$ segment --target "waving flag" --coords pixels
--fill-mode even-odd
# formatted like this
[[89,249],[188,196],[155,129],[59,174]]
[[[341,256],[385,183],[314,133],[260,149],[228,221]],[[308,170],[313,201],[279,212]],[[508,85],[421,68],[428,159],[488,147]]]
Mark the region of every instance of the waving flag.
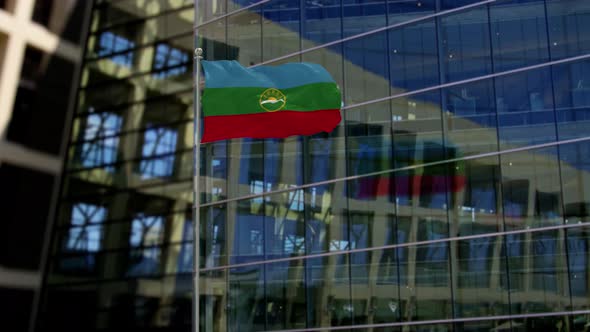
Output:
[[322,66],[310,63],[292,63],[276,66],[262,66],[251,68],[244,68],[236,61],[202,61],[205,78],[205,87],[202,97],[202,108],[204,116],[203,143],[232,138],[282,138],[294,135],[309,135],[321,132],[330,132],[340,123],[341,93],[336,83]]

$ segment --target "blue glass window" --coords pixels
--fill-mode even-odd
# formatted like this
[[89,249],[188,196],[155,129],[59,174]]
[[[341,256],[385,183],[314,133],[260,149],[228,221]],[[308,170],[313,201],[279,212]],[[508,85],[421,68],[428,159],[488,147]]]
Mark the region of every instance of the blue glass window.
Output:
[[96,254],[101,248],[101,244],[103,233],[103,223],[107,216],[107,210],[102,206],[84,203],[77,203],[72,206],[70,227],[63,243],[63,249],[69,253],[76,253],[79,255],[63,257],[60,261],[60,268],[67,271],[88,272],[93,271],[96,264]]
[[444,74],[443,78],[445,82],[457,81],[463,79],[485,75],[491,73],[492,69],[492,65],[490,53],[490,43],[488,13],[487,8],[479,8],[466,12],[444,17],[440,21],[440,29],[442,38],[441,53]]
[[101,33],[99,40],[99,45],[98,56],[106,56],[110,54],[117,53],[116,55],[109,57],[113,62],[117,64],[129,67],[133,64],[134,53],[130,52],[122,53],[125,51],[131,49],[135,46],[135,43],[124,37],[113,33],[108,31]]
[[493,248],[493,237],[487,237],[485,238],[477,238],[459,242],[459,250],[462,276],[459,279],[460,286],[465,288],[472,287],[479,287],[484,288],[489,285],[491,256]]
[[293,234],[290,234],[286,236],[285,235],[284,248],[285,253],[303,253],[304,251],[304,243],[305,245],[304,239],[302,236],[298,236]]
[[354,0],[343,0],[342,5],[343,27],[344,37],[346,37],[362,33],[368,31],[380,28],[386,25],[386,2],[383,0],[360,1]]
[[512,75],[499,77],[495,80],[496,96],[496,105],[498,113],[500,145],[503,149],[518,145],[537,144],[555,140],[555,116],[553,106],[553,97],[551,85],[546,83],[550,80],[550,73],[548,69],[528,71]]
[[142,158],[145,158],[140,163],[140,171],[143,179],[146,179],[158,177],[167,177],[173,175],[175,157],[174,153],[176,149],[177,133],[176,131],[169,128],[159,127],[148,127],[144,134],[144,140],[142,152]]
[[588,124],[590,120],[590,60],[582,61],[558,65],[552,67],[555,96],[555,103],[558,126],[559,139],[568,139],[578,137],[585,137],[588,133]]
[[574,231],[568,232],[567,241],[568,258],[572,296],[580,298],[583,298],[587,296],[588,288],[588,272],[587,268],[588,264],[588,255],[589,251],[588,242],[588,236],[585,232]]
[[[120,131],[122,123],[122,119],[119,115],[111,113],[96,113],[88,115],[84,135],[84,142],[82,145],[82,149],[80,158],[81,162],[84,167],[95,167],[100,165],[111,164],[116,161],[119,138],[114,136]],[[103,168],[108,171],[113,171],[113,166],[108,166]]]
[[387,1],[388,21],[389,25],[398,23],[410,20],[420,16],[428,15],[434,13],[436,6],[436,0],[412,0],[392,1]]
[[177,76],[186,73],[188,69],[189,60],[189,56],[187,53],[172,47],[166,44],[160,44],[156,47],[153,65],[153,70],[158,71],[153,74],[154,77],[161,79],[173,76]]
[[102,229],[102,223],[106,218],[106,209],[103,207],[95,205],[82,203],[79,203],[74,205],[72,209],[71,224],[65,244],[66,248],[70,250],[78,251],[95,252],[99,250],[101,245]]
[[[299,190],[290,191],[288,194],[289,209],[296,211],[303,211],[304,207],[304,193],[302,189],[297,189]],[[297,186],[296,185],[291,185],[288,187],[292,188]]]
[[491,33],[492,46],[494,61],[494,70],[498,72],[531,65],[547,61],[549,57],[547,31],[545,16],[544,2],[538,0],[528,1],[527,5],[517,4],[522,0],[498,1],[490,7]]
[[[404,92],[408,90],[413,90],[437,85],[439,81],[438,51],[436,46],[436,29],[434,19],[426,22],[389,31],[389,53],[391,74],[391,83],[394,93]],[[403,91],[395,91],[400,88]]]
[[342,38],[341,20],[342,21],[340,0],[325,0],[321,1],[315,0],[306,0],[304,4],[305,8],[303,11],[304,15],[304,19],[301,20],[303,41],[304,43],[308,40],[314,43],[322,44]]
[[161,252],[161,245],[163,240],[164,226],[163,216],[150,216],[139,213],[133,220],[131,225],[130,246],[137,249],[131,251],[131,265],[127,274],[133,276],[154,274],[158,272]]
[[560,242],[555,233],[535,233],[532,241],[533,259],[532,263],[534,271],[532,284],[533,288],[548,291],[556,291],[558,287],[558,277],[559,275],[558,268],[561,264],[557,263],[557,257],[561,255],[559,247]]
[[551,56],[554,60],[578,55],[587,54],[590,50],[590,40],[589,36],[590,28],[590,14],[587,1],[581,0],[562,0],[558,1],[546,1],[548,26]]

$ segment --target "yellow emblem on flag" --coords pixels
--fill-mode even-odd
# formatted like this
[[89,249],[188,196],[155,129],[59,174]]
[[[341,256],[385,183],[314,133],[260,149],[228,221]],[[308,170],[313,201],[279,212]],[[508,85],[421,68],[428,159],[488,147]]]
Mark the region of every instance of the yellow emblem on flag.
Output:
[[281,91],[275,88],[269,88],[260,95],[259,104],[262,109],[268,112],[275,112],[280,110],[285,107],[287,98]]

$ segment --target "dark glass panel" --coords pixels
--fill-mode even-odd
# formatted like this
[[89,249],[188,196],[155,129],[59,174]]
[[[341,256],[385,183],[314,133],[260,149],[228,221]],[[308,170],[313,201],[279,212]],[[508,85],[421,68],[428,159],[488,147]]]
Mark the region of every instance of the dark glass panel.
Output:
[[[306,205],[303,189],[295,189],[287,192],[266,197],[265,213],[267,217],[265,221],[266,245],[265,251],[268,258],[301,255],[306,252],[305,234],[306,222],[305,213]],[[269,139],[265,141],[264,180],[265,190],[277,190],[296,187],[303,184],[303,170],[302,139],[297,137],[283,139]]]
[[545,148],[501,155],[502,175],[504,221],[507,229],[524,229],[563,224],[562,215],[561,191],[556,148]]
[[[347,109],[345,113],[347,133],[348,171],[350,176],[390,170],[394,167],[392,159],[391,124],[390,102],[384,102],[358,108]],[[375,200],[381,197],[387,200],[390,194],[390,186],[391,172],[377,176],[363,177],[348,182],[348,196],[358,202],[353,203],[362,205],[363,200]],[[384,211],[388,210],[393,212],[393,206],[384,206],[378,210]],[[366,211],[372,211],[373,207],[366,205]],[[365,210],[360,206],[354,209],[361,211]]]
[[445,122],[447,138],[447,158],[455,158],[471,155],[496,151],[498,151],[496,126],[497,122],[496,111],[494,99],[493,80],[485,80],[467,84],[449,87],[443,90],[443,107],[446,115]]
[[217,60],[236,59],[239,53],[239,49],[233,47],[227,44],[226,34],[227,28],[224,20],[219,20],[201,27],[197,29],[197,34],[200,39],[200,47],[203,48],[203,59],[211,61]]
[[440,91],[436,91],[423,93],[414,95],[407,97],[396,98],[392,100],[392,111],[393,149],[394,167],[399,168],[414,165],[419,165],[424,163],[444,160],[444,148],[442,130],[442,119],[440,103]]
[[513,321],[503,320],[496,320],[492,321],[487,321],[465,322],[454,322],[454,332],[476,332],[499,331],[507,331],[522,332],[521,324]]
[[[100,110],[125,104],[125,106],[130,103],[145,100],[145,93],[142,93],[136,100],[133,91],[133,87],[128,81],[122,80],[120,81],[113,81],[109,82],[107,91],[109,93],[105,93],[105,88],[83,89],[79,90],[78,106],[77,110],[81,113],[91,112],[94,108]],[[105,81],[109,79],[107,76],[98,72],[89,71],[87,80],[91,82],[94,81]]]
[[556,141],[555,114],[553,104],[553,95],[551,81],[551,74],[549,69],[539,69],[507,76],[502,76],[495,79],[496,97],[496,104],[498,115],[498,129],[501,149],[508,149],[523,146]]
[[522,314],[540,312],[563,311],[570,305],[570,296],[564,238],[564,231],[544,231],[505,236],[505,247],[502,254],[507,256],[507,265],[501,263],[508,272],[508,279],[502,283],[504,287],[510,287],[510,314]]
[[590,145],[587,141],[573,144],[562,145],[559,147],[560,159],[561,179],[563,188],[562,193],[563,197],[564,213],[565,223],[577,223],[590,221],[590,158]]
[[443,82],[450,82],[485,75],[491,73],[492,69],[492,64],[490,50],[490,42],[488,12],[487,7],[483,6],[472,10],[448,16],[444,16],[439,20],[440,30],[440,35],[439,39],[442,45],[439,45],[443,68]]
[[480,0],[443,0],[441,1],[439,6],[440,6],[439,10],[448,10],[473,4],[474,4],[482,1]]
[[567,229],[567,254],[569,273],[569,283],[571,291],[571,302],[573,310],[586,310],[590,307],[589,286],[590,271],[588,271],[590,254],[590,236],[588,228],[584,227]]
[[[200,290],[201,304],[200,302],[201,319],[200,317],[201,330],[216,332],[221,332],[228,331],[227,325],[228,321],[228,316],[231,311],[230,303],[228,302],[230,295],[228,291],[227,270],[217,270],[219,271],[202,272],[200,276],[200,281],[201,285]],[[188,311],[184,322],[188,324],[192,323],[192,319],[189,313],[192,312],[191,302],[188,297],[183,297],[186,302]],[[186,275],[184,284],[185,288],[184,293],[192,293],[192,276]]]
[[[307,254],[339,250],[345,247],[348,240],[348,234],[345,230],[346,219],[344,218],[346,205],[346,182],[341,181],[334,183],[315,186],[305,190],[306,208],[306,224],[305,231]],[[344,136],[344,122],[330,134],[323,133],[314,135],[306,139],[304,146],[306,156],[305,175],[307,183],[318,182],[346,176],[346,165],[344,148],[345,144]],[[320,261],[313,261],[309,264],[316,263],[320,265]]]
[[552,66],[553,81],[555,94],[555,103],[558,125],[558,135],[560,140],[581,137],[585,137],[590,129],[590,82],[588,78],[590,75],[590,61],[581,61]]
[[68,104],[71,92],[74,87],[72,83],[74,76],[75,64],[64,58],[44,53],[31,47],[26,47],[21,73],[18,81],[12,82],[17,88],[12,111],[4,133],[7,140],[24,146],[31,149],[54,155],[59,155],[64,137],[63,132],[68,112]]
[[[588,222],[590,218],[590,202],[588,194],[590,187],[588,172],[590,168],[589,152],[590,144],[586,142],[562,145],[559,148],[561,159],[561,176],[563,188],[564,212],[565,223],[570,224]],[[590,305],[588,300],[589,284],[588,263],[589,251],[589,237],[587,228],[575,228],[567,231],[567,244],[570,286],[572,297],[572,305],[575,310],[587,309]],[[585,322],[585,320],[578,317],[574,322]]]
[[393,95],[404,92],[437,85],[439,82],[439,66],[438,51],[436,41],[436,31],[435,20],[429,20],[420,23],[407,26],[389,31],[389,60],[391,69],[390,80]]
[[[452,305],[450,263],[448,253],[448,243],[443,242],[409,247],[407,256],[399,259],[400,269],[407,271],[407,285],[400,287],[400,304],[402,308],[402,321],[410,321],[445,319],[452,319]],[[430,235],[426,238],[422,238],[418,240],[436,239],[438,233],[423,229],[418,230],[418,234],[426,231]]]
[[46,27],[50,26],[49,25],[50,19],[53,13],[54,1],[52,0],[35,0],[34,3],[32,20],[35,22]]
[[[381,250],[371,251],[367,253],[356,253],[351,255],[352,262],[351,266],[352,280],[351,278],[353,321],[354,324],[378,324],[399,322],[403,309],[400,304],[400,291],[398,253],[398,249]],[[387,230],[381,227],[372,234],[383,234],[385,230],[391,237],[395,237],[395,229],[389,226]]]
[[7,268],[12,268],[20,270],[38,270],[40,265],[47,222],[51,209],[51,200],[55,179],[52,175],[12,165],[4,161],[0,166],[0,208],[2,212],[0,227],[0,266]]
[[387,36],[386,31],[345,42],[343,46],[345,59],[344,66],[345,87],[344,88],[344,98],[346,105],[351,105],[362,102],[383,97],[388,96],[390,92],[389,83],[389,69],[387,55]]
[[302,32],[302,37],[303,49],[308,48],[316,45],[338,40],[342,38],[342,29],[341,0],[328,0],[323,2],[307,1],[302,2],[304,5],[303,16],[301,20]]
[[40,312],[40,316],[37,322],[37,328],[41,331],[53,331],[57,330],[69,332],[73,332],[82,329],[86,329],[90,326],[95,326],[96,318],[96,310],[87,310],[90,308],[95,308],[98,301],[98,288],[96,284],[92,284],[85,286],[77,286],[71,285],[67,287],[59,288],[48,288],[45,292],[43,311]]
[[547,29],[545,15],[544,1],[536,0],[530,1],[511,0],[493,3],[490,7],[490,14],[493,56],[494,71],[498,72],[533,65],[549,60]]
[[274,218],[266,216],[265,209],[265,202],[268,198],[262,197],[252,199],[228,203],[227,219],[236,221],[229,225],[228,234],[228,252],[230,255],[230,264],[236,264],[261,261],[265,259],[266,224],[273,224]]
[[263,61],[269,60],[295,52],[300,51],[300,3],[290,0],[274,0],[262,6],[263,17],[262,22],[262,53]]
[[3,288],[3,286],[0,290],[0,309],[3,313],[3,325],[9,327],[11,331],[18,332],[22,332],[29,331],[30,314],[33,310],[34,296],[34,292],[31,290]]
[[319,327],[349,325],[352,318],[350,296],[349,260],[347,255],[338,255],[321,258],[314,258],[307,260],[306,267],[306,280],[307,302],[311,304],[308,308],[308,326]]
[[204,202],[209,202],[227,198],[229,196],[227,179],[228,175],[228,143],[224,141],[210,143],[204,148],[205,152],[200,155],[204,157],[202,161],[203,167],[200,172],[205,175],[204,184],[200,187],[202,192],[206,193]]
[[303,260],[296,260],[296,261],[266,264],[265,267],[265,312],[266,330],[279,330],[305,328],[307,320],[307,313],[309,306],[306,298],[305,269],[307,261]]
[[[506,270],[500,267],[505,258],[501,254],[503,243],[503,237],[482,237],[451,242],[450,246],[455,256],[453,267],[454,280],[457,282],[454,286],[455,317],[471,317],[500,316],[510,314],[509,307],[509,294],[508,289],[499,286],[501,280],[506,280]],[[488,322],[481,326],[489,326]]]
[[266,330],[265,325],[265,321],[267,309],[265,301],[265,265],[254,265],[245,267],[231,269],[228,273],[228,281],[227,292],[228,296],[227,303],[228,308],[227,312],[228,326],[227,330],[236,331],[261,331]]
[[[395,172],[393,181],[395,190],[395,201],[398,216],[412,218],[412,222],[423,222],[423,226],[434,233],[427,233],[440,239],[440,236],[447,237],[447,231],[448,195],[453,189],[453,183],[457,178],[451,173],[447,173],[447,169],[446,165],[436,165]],[[424,236],[429,236],[426,234],[420,234]]]
[[461,161],[449,164],[449,172],[454,175],[454,180],[451,186],[452,190],[450,196],[452,209],[450,213],[451,226],[454,230],[450,233],[464,236],[497,232],[502,229],[501,185],[500,166],[498,156]]
[[388,22],[389,25],[395,24],[418,18],[418,17],[433,14],[436,8],[436,0],[411,0],[407,1],[387,0]]
[[386,19],[386,0],[356,1],[343,0],[342,3],[343,31],[345,37],[356,35],[368,31],[380,28],[386,25],[387,20]]
[[549,34],[549,39],[551,55],[552,59],[560,59],[578,55],[587,54],[590,50],[590,41],[588,32],[590,31],[590,7],[588,2],[581,0],[546,0]]
[[262,62],[262,24],[261,7],[257,6],[246,11],[243,11],[232,15],[227,18],[227,44],[234,46],[231,50],[233,54],[228,54],[228,58],[238,60],[244,66],[249,66]]

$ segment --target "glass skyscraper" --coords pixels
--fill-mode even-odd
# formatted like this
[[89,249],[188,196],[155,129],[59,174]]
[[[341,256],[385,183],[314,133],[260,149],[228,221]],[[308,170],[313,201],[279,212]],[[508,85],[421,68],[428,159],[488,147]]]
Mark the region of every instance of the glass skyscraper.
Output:
[[201,145],[200,331],[589,331],[590,320],[590,0],[262,0],[203,0],[175,1],[95,1],[71,138],[37,327],[39,331],[189,331],[191,327],[192,261],[192,152],[193,50],[196,44],[204,49],[205,60],[234,59],[246,67],[304,61],[324,65],[343,91],[343,120],[333,133],[283,139],[238,139]]

